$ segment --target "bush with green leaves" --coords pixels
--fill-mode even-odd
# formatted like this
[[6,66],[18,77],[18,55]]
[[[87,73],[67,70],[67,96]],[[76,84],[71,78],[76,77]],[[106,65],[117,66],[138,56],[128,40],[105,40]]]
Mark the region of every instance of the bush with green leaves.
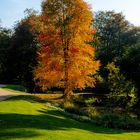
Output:
[[112,107],[122,107],[127,109],[133,107],[136,103],[137,101],[137,97],[136,96],[137,90],[135,86],[132,81],[130,81],[126,80],[126,79],[123,74],[120,73],[120,71],[119,67],[116,67],[114,63],[109,63],[107,66],[107,68],[109,72],[108,77],[108,81],[110,92],[108,96],[108,105]]
[[85,100],[85,104],[88,106],[92,106],[94,103],[98,101],[97,98],[93,97]]
[[107,114],[103,114],[97,117],[95,121],[94,122],[98,125],[108,128],[115,128],[127,130],[140,130],[140,121],[136,120],[138,119],[133,118],[126,114],[125,115],[121,115],[113,113],[109,113]]
[[95,119],[98,115],[99,117],[99,113],[95,107],[87,107],[82,110],[83,114],[87,116],[92,119]]
[[79,104],[83,104],[84,100],[84,99],[83,95],[77,94],[75,94],[73,100],[74,102]]
[[65,101],[62,105],[62,108],[66,111],[73,114],[77,114],[80,115],[81,113],[79,109],[74,103],[69,101]]

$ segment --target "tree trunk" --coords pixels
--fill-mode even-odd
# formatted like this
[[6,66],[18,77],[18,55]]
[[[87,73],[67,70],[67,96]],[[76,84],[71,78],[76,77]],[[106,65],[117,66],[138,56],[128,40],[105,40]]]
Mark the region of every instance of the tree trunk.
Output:
[[65,13],[66,15],[64,8],[65,10],[64,6],[64,2],[62,2],[63,11],[62,26],[62,39],[63,45],[64,59],[64,98],[67,100],[71,100],[70,97],[71,99],[72,92],[69,86],[69,75],[68,71],[69,67],[68,65],[69,61],[69,51],[68,38],[66,36],[67,33],[65,25],[66,24],[65,21],[66,16]]
[[64,98],[67,100],[72,100],[69,98],[71,98],[73,93],[71,89],[70,90],[69,80],[68,76],[69,77],[68,69],[69,69],[68,65],[69,61],[69,56],[68,51],[69,51],[67,43],[65,43],[64,52],[64,73],[65,73],[64,77],[65,75],[64,80]]

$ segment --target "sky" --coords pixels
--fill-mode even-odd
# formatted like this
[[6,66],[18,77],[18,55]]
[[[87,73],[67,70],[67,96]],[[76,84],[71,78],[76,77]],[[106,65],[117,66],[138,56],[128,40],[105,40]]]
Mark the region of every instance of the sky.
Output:
[[[40,11],[41,3],[42,0],[0,0],[0,17],[1,21],[0,25],[4,26],[2,27],[12,28],[16,22],[22,20],[20,19],[24,18],[24,10],[27,8],[32,8],[36,10]],[[113,10],[117,12],[121,12],[125,15],[126,19],[130,21],[133,24],[137,26],[140,26],[140,0],[84,0],[86,1],[90,4],[92,5],[92,10],[95,12],[99,10]]]

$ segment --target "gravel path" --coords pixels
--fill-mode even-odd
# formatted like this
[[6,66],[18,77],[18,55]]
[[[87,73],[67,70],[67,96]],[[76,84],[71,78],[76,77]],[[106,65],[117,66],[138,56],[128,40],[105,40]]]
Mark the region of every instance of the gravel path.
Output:
[[[5,90],[0,88],[0,101],[6,100],[7,99],[13,96],[16,96],[23,95],[25,94],[17,93],[13,93],[15,92]],[[4,87],[6,85],[0,85],[0,87]]]

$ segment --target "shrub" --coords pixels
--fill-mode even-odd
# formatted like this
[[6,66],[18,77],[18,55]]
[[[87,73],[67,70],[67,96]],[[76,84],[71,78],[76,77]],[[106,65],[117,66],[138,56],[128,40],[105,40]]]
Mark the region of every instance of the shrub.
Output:
[[78,95],[75,95],[73,100],[75,100],[73,101],[79,104],[83,104],[84,100],[84,97],[81,95],[77,94]]
[[133,118],[128,115],[122,115],[111,113],[109,114],[104,114],[96,118],[95,124],[96,123],[98,125],[108,128],[115,128],[127,130],[140,130],[140,123],[137,119]]
[[85,102],[87,106],[91,106],[96,102],[98,101],[97,98],[93,97],[91,98],[90,98],[86,100],[85,101]]
[[83,114],[91,118],[92,119],[96,118],[99,114],[99,113],[96,109],[95,107],[88,107],[86,108],[85,108],[82,110]]
[[77,106],[72,102],[67,101],[62,104],[62,108],[66,111],[74,114],[80,114],[80,112]]
[[107,65],[107,69],[109,70],[108,80],[109,88],[110,88],[110,92],[108,98],[108,102],[110,106],[117,107],[131,108],[132,107],[136,104],[137,100],[136,96],[137,88],[136,90],[135,86],[132,81],[125,80],[127,79],[120,73],[120,69],[113,64],[115,63],[111,63]]

